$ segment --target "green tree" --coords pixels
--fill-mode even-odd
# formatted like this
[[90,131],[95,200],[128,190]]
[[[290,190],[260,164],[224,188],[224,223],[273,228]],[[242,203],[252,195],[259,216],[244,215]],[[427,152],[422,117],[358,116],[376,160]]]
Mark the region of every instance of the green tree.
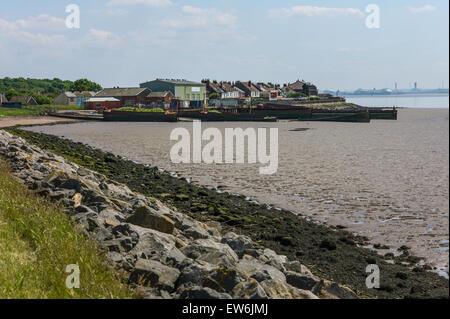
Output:
[[5,93],[6,98],[9,100],[13,97],[16,96],[20,95],[19,94],[16,90],[11,88],[12,89],[7,90]]
[[79,79],[74,82],[71,88],[72,91],[99,91],[103,88],[100,85],[87,79]]
[[33,96],[36,101],[39,105],[48,104],[52,104],[53,100],[50,97],[39,94],[34,94]]
[[219,99],[220,98],[218,93],[212,93],[209,95],[209,99]]

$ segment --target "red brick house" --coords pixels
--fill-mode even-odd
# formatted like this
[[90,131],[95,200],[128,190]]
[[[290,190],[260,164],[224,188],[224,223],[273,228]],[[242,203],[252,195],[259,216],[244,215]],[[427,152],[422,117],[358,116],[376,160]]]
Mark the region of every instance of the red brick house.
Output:
[[122,107],[122,103],[119,99],[115,98],[107,97],[92,97],[86,100],[85,101],[85,109],[88,110],[93,110],[102,111],[108,109],[114,109]]
[[293,83],[288,85],[288,88],[292,91],[299,93],[303,93],[309,96],[317,96],[318,94],[318,90],[316,86],[310,83],[305,82],[303,81],[297,80],[297,81]]
[[147,107],[153,107],[170,108],[175,99],[175,97],[171,91],[166,91],[164,92],[153,92],[149,93],[147,97],[144,99],[144,103],[143,104]]
[[94,96],[96,98],[115,98],[121,101],[121,106],[129,107],[138,106],[144,105],[147,97],[152,91],[147,88],[108,88],[101,91]]

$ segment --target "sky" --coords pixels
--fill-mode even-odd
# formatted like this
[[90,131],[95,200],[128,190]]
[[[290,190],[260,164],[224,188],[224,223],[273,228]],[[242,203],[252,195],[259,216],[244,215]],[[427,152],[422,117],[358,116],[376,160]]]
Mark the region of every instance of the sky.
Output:
[[[89,0],[49,1],[16,0],[0,2],[0,77],[53,78],[72,80],[86,78],[98,82],[104,87],[120,86],[131,87],[156,78],[180,78],[198,81],[204,78],[229,81],[246,80],[285,83],[293,82],[298,79],[312,82],[322,90],[354,90],[360,88],[393,88],[396,81],[399,88],[411,88],[416,81],[419,88],[449,87],[449,2],[445,0],[374,0],[370,1],[280,0],[276,1],[260,0]],[[80,28],[67,28],[66,21],[75,22],[65,8],[70,4],[76,4],[80,11]],[[374,11],[366,12],[368,4],[375,4],[379,10],[379,25],[373,24]]]

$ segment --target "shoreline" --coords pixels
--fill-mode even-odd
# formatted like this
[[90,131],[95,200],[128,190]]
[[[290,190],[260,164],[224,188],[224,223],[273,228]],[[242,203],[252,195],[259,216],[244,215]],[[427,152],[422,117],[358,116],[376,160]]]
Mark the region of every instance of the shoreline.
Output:
[[[359,236],[355,236],[341,229],[316,224],[285,210],[270,209],[267,205],[257,205],[247,200],[242,196],[225,193],[188,183],[185,179],[173,177],[168,173],[162,173],[156,168],[152,168],[126,160],[82,144],[52,136],[24,131],[16,128],[9,131],[21,136],[33,144],[63,156],[77,163],[129,186],[132,190],[151,196],[176,207],[184,213],[202,222],[213,222],[221,224],[227,231],[234,231],[238,233],[251,236],[253,240],[294,260],[298,260],[310,267],[314,273],[352,288],[361,296],[384,298],[448,297],[448,280],[428,271],[428,266],[413,267],[419,261],[418,257],[410,256],[406,247],[402,256],[394,258],[390,256],[384,257],[371,250],[360,247],[366,245],[366,238]],[[369,262],[379,264],[382,275],[382,289],[376,291],[365,289],[365,268]],[[410,269],[402,263],[410,262]]]
[[49,116],[9,116],[5,117],[0,117],[0,129],[11,128],[9,127],[28,126],[50,125],[55,124],[69,124],[73,123],[80,122],[79,120],[73,120],[65,118],[60,118]]
[[[358,297],[349,288],[313,275],[307,267],[254,242],[248,237],[229,232],[223,233],[222,228],[202,223],[155,199],[132,191],[126,186],[95,172],[82,167],[64,158],[30,144],[21,138],[0,130],[0,165],[6,165],[0,180],[3,188],[0,194],[8,194],[6,198],[19,197],[18,203],[28,200],[22,193],[29,194],[30,203],[24,207],[33,209],[37,203],[60,208],[59,212],[45,209],[36,215],[29,211],[25,213],[19,207],[12,210],[22,222],[24,232],[33,232],[37,225],[42,228],[36,232],[42,234],[51,233],[54,228],[46,230],[48,222],[59,216],[67,225],[58,227],[61,238],[69,241],[71,230],[85,239],[90,251],[99,251],[94,256],[85,257],[78,261],[83,264],[97,262],[98,253],[104,256],[111,271],[115,270],[124,284],[118,287],[130,293],[123,298],[131,297],[145,299],[354,299]],[[72,248],[62,254],[75,261],[80,255],[71,255]],[[71,243],[58,243],[56,250],[71,247]],[[39,285],[40,278],[31,281],[32,285]],[[44,244],[53,244],[53,240],[44,240]],[[17,248],[18,254],[24,254],[23,248]],[[58,275],[58,269],[53,269],[52,275]],[[13,289],[13,293],[21,293],[21,289]],[[9,224],[2,224],[11,233]],[[20,193],[17,188],[29,188]],[[16,286],[14,275],[10,282]],[[94,271],[103,267],[91,266]],[[103,280],[99,285],[108,286]],[[15,181],[5,186],[10,179]]]

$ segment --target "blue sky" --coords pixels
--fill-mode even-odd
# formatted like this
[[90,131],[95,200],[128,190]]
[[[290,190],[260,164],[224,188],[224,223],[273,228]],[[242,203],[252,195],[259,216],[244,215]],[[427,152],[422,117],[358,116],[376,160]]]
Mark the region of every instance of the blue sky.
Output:
[[[0,76],[74,79],[87,77],[105,86],[137,86],[141,82],[160,77],[168,78],[269,81],[283,83],[303,79],[315,83],[322,89],[392,88],[396,80],[400,88],[408,88],[417,80],[419,87],[436,88],[443,85],[448,88],[449,68],[449,2],[445,0],[348,1],[294,0],[108,0],[36,1],[16,0],[3,2],[0,6]],[[65,27],[66,7],[71,2],[80,7],[80,29],[69,29]],[[372,2],[380,7],[380,29],[366,28],[366,6]]]

